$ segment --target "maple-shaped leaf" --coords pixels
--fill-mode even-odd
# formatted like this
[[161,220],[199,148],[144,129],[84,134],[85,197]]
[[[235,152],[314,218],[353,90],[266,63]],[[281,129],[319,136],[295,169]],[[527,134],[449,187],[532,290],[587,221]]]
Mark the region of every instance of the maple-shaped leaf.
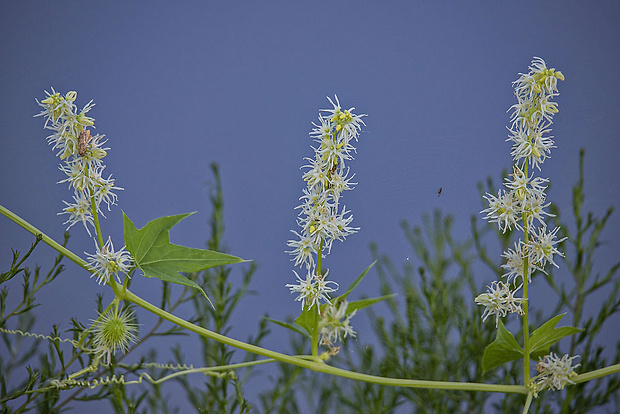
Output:
[[569,326],[557,328],[555,327],[566,313],[564,313],[554,317],[545,323],[533,332],[530,338],[530,343],[531,353],[533,357],[540,357],[549,353],[550,346],[554,344],[564,337],[584,331],[578,328]]
[[169,238],[170,229],[192,213],[160,217],[149,222],[142,228],[137,230],[133,222],[123,213],[124,236],[126,248],[131,254],[137,268],[141,270],[146,277],[150,278],[155,277],[164,281],[188,286],[198,289],[211,302],[202,288],[192,280],[180,274],[179,272],[195,272],[221,265],[243,262],[243,259],[230,255],[214,251],[191,248],[170,243]]
[[512,333],[507,330],[501,320],[498,323],[498,329],[495,340],[485,348],[482,360],[482,367],[484,372],[497,367],[507,362],[513,361],[522,358],[524,354],[523,350],[516,341]]

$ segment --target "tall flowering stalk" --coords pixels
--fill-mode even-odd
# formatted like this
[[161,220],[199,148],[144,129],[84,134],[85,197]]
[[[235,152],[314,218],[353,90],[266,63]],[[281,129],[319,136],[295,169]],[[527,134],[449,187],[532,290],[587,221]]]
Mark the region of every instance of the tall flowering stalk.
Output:
[[59,168],[67,177],[58,183],[68,183],[73,192],[73,203],[62,201],[67,205],[59,215],[65,214],[70,216],[64,224],[68,224],[67,230],[77,223],[82,223],[88,233],[92,236],[90,226],[95,228],[97,240],[95,243],[97,252],[93,254],[86,254],[92,259],[89,263],[93,276],[96,276],[99,283],[107,283],[114,274],[118,280],[118,272],[129,274],[133,262],[130,255],[122,248],[115,253],[111,238],[105,244],[99,227],[98,214],[104,216],[101,206],[104,202],[109,212],[111,206],[116,204],[117,199],[116,190],[123,190],[115,184],[115,180],[110,174],[106,179],[103,173],[106,167],[103,162],[109,148],[103,148],[106,141],[103,134],[91,135],[90,128],[94,128],[94,118],[87,115],[94,105],[91,99],[80,111],[75,104],[78,92],[72,91],[63,96],[52,88],[52,93],[45,92],[48,97],[37,103],[44,109],[37,116],[45,116],[45,128],[54,132],[46,139],[63,162]]
[[354,175],[350,175],[350,168],[345,164],[353,158],[352,154],[356,151],[352,144],[353,140],[357,141],[365,115],[356,115],[351,112],[354,108],[342,110],[336,95],[335,103],[328,97],[333,109],[323,109],[319,116],[319,124],[315,124],[310,136],[319,144],[314,148],[315,158],[304,158],[309,163],[301,168],[308,168],[302,177],[307,184],[300,199],[303,203],[296,208],[300,210],[297,222],[301,228],[300,232],[292,231],[297,237],[286,244],[293,249],[287,252],[294,256],[295,266],[306,267],[306,275],[304,279],[294,271],[297,278],[297,284],[287,284],[292,293],[298,293],[296,300],[302,302],[302,308],[317,306],[323,301],[329,304],[329,294],[337,290],[337,283],[327,280],[328,270],[323,273],[321,267],[322,258],[330,252],[334,240],[343,240],[349,235],[355,233],[360,229],[349,226],[354,217],[340,201],[343,192],[354,188],[355,183],[351,182]]
[[[523,316],[524,346],[524,376],[526,385],[530,385],[530,354],[531,350],[528,311],[528,289],[533,273],[537,271],[545,272],[544,267],[548,263],[558,267],[553,258],[557,255],[563,256],[556,246],[566,238],[557,240],[558,227],[550,231],[544,219],[552,215],[544,210],[551,204],[545,203],[547,178],[536,177],[529,170],[539,169],[549,155],[555,143],[550,135],[553,116],[558,112],[557,103],[552,101],[558,95],[557,80],[564,80],[563,73],[554,69],[549,69],[541,58],[534,58],[528,72],[513,82],[517,103],[508,110],[512,110],[508,141],[512,142],[513,172],[504,182],[505,189],[498,191],[497,195],[487,193],[484,197],[490,206],[482,211],[490,222],[495,222],[503,232],[512,228],[523,232],[523,238],[514,243],[514,249],[509,249],[501,255],[506,261],[502,266],[506,271],[503,276],[507,280],[492,282],[487,292],[476,297],[475,302],[486,307],[483,316],[484,321],[491,315],[495,315],[496,326],[501,318],[512,312]],[[542,374],[537,378],[545,378],[545,384],[549,383],[547,375]],[[554,364],[550,363],[539,364],[540,369]],[[545,361],[556,361],[550,357],[546,357]],[[522,296],[518,297],[517,292],[522,289]],[[573,361],[566,356],[563,360]]]
[[[353,141],[357,142],[365,114],[357,115],[352,112],[355,108],[343,110],[336,95],[335,102],[328,98],[333,108],[320,110],[319,121],[309,134],[316,143],[313,158],[304,158],[309,163],[301,168],[307,169],[303,176],[306,186],[300,199],[302,203],[296,208],[300,211],[297,221],[300,231],[292,231],[297,238],[288,241],[289,250],[295,265],[305,269],[305,276],[300,276],[295,270],[296,283],[285,286],[298,295],[295,300],[301,302],[303,311],[312,309],[317,313],[321,313],[321,304],[325,302],[330,308],[324,310],[320,316],[326,320],[321,324],[322,342],[328,344],[339,338],[342,333],[351,335],[355,334],[348,324],[351,315],[345,316],[346,304],[332,304],[330,295],[338,289],[339,284],[328,279],[329,270],[322,269],[322,260],[331,250],[334,240],[343,240],[360,229],[351,226],[353,216],[341,202],[342,192],[354,189],[355,184],[352,180],[354,176],[347,165],[353,158],[356,148],[352,145]],[[344,317],[344,321],[340,323],[333,322]],[[319,326],[314,331],[319,332]]]
[[[125,251],[125,246],[116,251],[110,237],[104,245],[103,238],[99,223],[99,214],[104,216],[101,204],[105,203],[109,212],[111,205],[116,205],[117,197],[115,191],[123,189],[116,186],[111,174],[106,179],[103,173],[106,167],[103,162],[109,148],[103,148],[106,141],[103,134],[92,135],[90,128],[94,128],[94,118],[87,116],[94,105],[91,99],[80,111],[75,104],[78,92],[72,91],[63,96],[52,88],[52,93],[45,92],[47,97],[38,103],[43,109],[37,116],[45,116],[45,128],[54,132],[46,138],[63,163],[59,168],[66,176],[60,183],[67,183],[73,191],[73,203],[62,201],[67,205],[61,213],[70,216],[64,224],[68,224],[67,230],[78,223],[82,223],[88,234],[92,236],[90,226],[95,229],[95,254],[85,253],[89,259],[88,266],[92,277],[96,277],[99,284],[114,284],[113,275],[120,282],[119,272],[129,275],[134,266],[134,262],[129,252]],[[94,320],[90,328],[82,333],[79,343],[85,340],[90,331],[94,332],[94,352],[104,364],[109,364],[112,356],[118,348],[125,353],[129,342],[135,342],[136,327],[126,312],[118,312],[119,300],[116,296],[112,303],[114,312],[100,314],[98,319]]]

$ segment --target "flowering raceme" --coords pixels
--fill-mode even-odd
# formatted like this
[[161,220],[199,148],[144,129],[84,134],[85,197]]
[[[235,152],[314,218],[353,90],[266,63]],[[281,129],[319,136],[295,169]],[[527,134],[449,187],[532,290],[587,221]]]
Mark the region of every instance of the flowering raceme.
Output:
[[321,263],[322,257],[330,252],[334,240],[343,240],[360,229],[350,226],[354,216],[340,202],[343,192],[354,188],[355,183],[351,181],[354,175],[350,175],[350,169],[346,164],[353,159],[352,154],[356,151],[351,142],[357,141],[363,122],[362,117],[367,115],[355,115],[352,108],[343,111],[336,95],[335,102],[328,98],[334,108],[321,110],[319,114],[319,123],[315,124],[310,136],[317,144],[314,158],[305,158],[308,164],[302,167],[308,170],[302,175],[307,185],[300,199],[302,204],[298,206],[299,212],[297,223],[301,227],[301,231],[292,231],[297,238],[288,242],[295,266],[305,267],[306,277],[301,277],[295,272],[297,283],[286,285],[292,292],[298,294],[296,300],[302,302],[302,309],[309,309],[315,306],[318,312],[322,301],[331,304],[329,294],[337,290],[339,284],[327,280],[328,270],[322,272]]
[[[557,80],[564,80],[563,73],[548,68],[542,59],[534,58],[527,74],[523,74],[513,83],[517,102],[512,108],[510,132],[508,140],[512,142],[513,172],[504,182],[505,189],[498,191],[497,196],[487,193],[484,197],[490,206],[482,211],[490,222],[496,222],[501,232],[514,229],[524,232],[524,239],[514,243],[514,249],[509,249],[503,253],[506,282],[494,281],[487,288],[487,292],[477,296],[474,302],[485,307],[482,317],[484,321],[491,315],[495,315],[497,327],[500,318],[512,313],[524,315],[525,351],[525,380],[529,383],[529,350],[528,286],[535,271],[545,272],[544,268],[547,262],[558,268],[554,260],[555,255],[564,256],[555,246],[567,238],[557,239],[558,228],[548,230],[545,218],[553,215],[544,211],[551,203],[545,203],[548,179],[537,177],[529,173],[530,166],[540,169],[554,147],[553,137],[549,135],[554,114],[558,112],[557,103],[551,101],[558,95]],[[542,389],[561,389],[575,374],[571,365],[572,357],[564,356],[561,360],[551,352],[537,366],[541,373],[532,383],[536,392]],[[517,298],[516,293],[523,288],[523,297]]]
[[[553,215],[543,210],[551,204],[545,204],[547,179],[533,176],[528,173],[529,166],[533,165],[540,170],[540,166],[549,155],[554,142],[549,134],[553,115],[558,112],[557,104],[550,100],[558,95],[557,80],[564,80],[563,73],[548,68],[542,59],[534,58],[528,74],[523,74],[513,83],[518,103],[512,106],[510,134],[507,140],[513,142],[512,153],[514,162],[513,173],[504,181],[505,190],[499,190],[497,196],[488,193],[483,197],[489,202],[489,207],[481,212],[486,214],[485,219],[497,223],[499,229],[505,232],[514,228],[526,232],[526,242],[519,240],[515,245],[515,250],[510,249],[501,255],[507,260],[502,266],[506,271],[507,283],[514,282],[514,287],[509,295],[508,284],[499,281],[504,296],[510,297],[523,286],[516,284],[526,276],[530,282],[532,273],[536,270],[544,271],[544,267],[547,262],[557,265],[553,260],[553,254],[563,254],[554,247],[563,240],[555,240],[558,228],[548,232],[544,217]],[[491,301],[490,298],[497,296],[498,285],[496,281],[487,292],[477,297],[476,302],[486,307],[484,318],[492,314],[503,317],[508,313],[522,313],[519,308],[506,301]]]
[[[106,167],[102,162],[109,148],[104,148],[104,135],[98,134],[92,136],[89,127],[94,128],[94,118],[86,116],[94,105],[91,100],[79,111],[74,103],[78,94],[73,90],[63,96],[52,89],[52,93],[45,92],[48,98],[36,102],[44,109],[37,116],[45,116],[45,128],[53,131],[53,134],[47,137],[49,143],[64,163],[59,168],[67,177],[58,183],[68,183],[70,189],[74,189],[73,203],[63,201],[66,206],[61,213],[70,216],[64,224],[68,224],[67,230],[77,223],[82,223],[88,234],[92,236],[90,227],[96,227],[97,214],[104,215],[100,205],[105,202],[108,212],[118,199],[115,191],[123,189],[114,185],[115,181],[110,174],[106,179],[102,173]],[[119,279],[118,272],[128,273],[133,263],[128,252],[124,251],[124,247],[115,253],[111,238],[103,247],[96,243],[97,253],[93,255],[88,254],[91,258],[90,266],[99,283],[107,283],[113,274]]]

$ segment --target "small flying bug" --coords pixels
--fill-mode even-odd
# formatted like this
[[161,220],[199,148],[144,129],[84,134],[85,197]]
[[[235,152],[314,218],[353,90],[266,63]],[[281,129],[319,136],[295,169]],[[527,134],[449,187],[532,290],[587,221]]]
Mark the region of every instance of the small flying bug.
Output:
[[441,187],[440,187],[437,192],[437,195],[438,197],[441,196],[443,188]]
[[83,157],[86,154],[87,146],[91,140],[91,135],[89,129],[84,129],[86,130],[81,131],[79,135],[78,142],[79,147],[78,148],[79,155]]

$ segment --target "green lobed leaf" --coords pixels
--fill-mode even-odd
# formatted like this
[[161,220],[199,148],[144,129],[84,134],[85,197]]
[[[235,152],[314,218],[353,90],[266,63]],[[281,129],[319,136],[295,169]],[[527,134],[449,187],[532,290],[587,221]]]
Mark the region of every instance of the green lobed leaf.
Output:
[[356,310],[361,309],[392,297],[396,296],[395,292],[392,294],[388,294],[383,296],[372,298],[368,298],[355,301],[348,303],[346,313],[344,314],[348,315]]
[[554,328],[563,317],[567,313],[563,313],[554,317],[545,323],[533,332],[530,338],[531,356],[537,357],[549,354],[549,347],[565,337],[582,331],[583,330],[575,327],[566,327]]
[[524,356],[524,352],[515,339],[511,332],[506,329],[501,320],[499,322],[497,334],[495,340],[485,348],[482,360],[482,367],[484,372],[502,365],[502,364],[522,358]]
[[266,317],[265,318],[265,319],[276,324],[305,336],[309,337],[309,334],[305,332],[301,329],[301,327],[296,324],[292,324],[281,321],[276,320]]
[[305,306],[302,312],[299,317],[295,319],[295,323],[300,326],[307,331],[311,339],[313,336],[313,334],[317,325],[319,317],[316,305],[309,309]]
[[356,279],[349,287],[345,293],[338,297],[343,300],[356,288],[363,279],[370,269],[376,264],[376,260],[368,266]]
[[192,213],[161,217],[148,222],[143,228],[137,229],[133,223],[123,212],[124,235],[126,248],[131,254],[137,267],[149,278],[155,277],[164,281],[187,286],[197,289],[210,301],[203,289],[193,281],[182,275],[178,272],[195,272],[221,265],[243,262],[243,260],[237,257],[214,251],[191,248],[170,243],[169,238],[170,229]]

